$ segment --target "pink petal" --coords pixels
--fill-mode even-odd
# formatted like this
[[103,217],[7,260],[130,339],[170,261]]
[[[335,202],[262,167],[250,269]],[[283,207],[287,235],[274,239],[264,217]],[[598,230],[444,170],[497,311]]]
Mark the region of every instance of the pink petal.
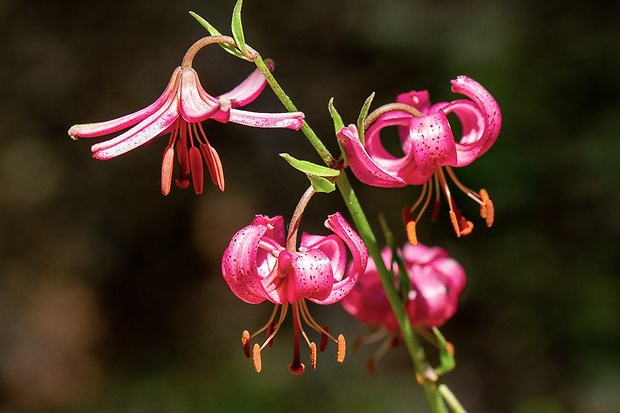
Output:
[[231,101],[232,107],[235,108],[247,105],[256,99],[264,89],[267,83],[266,79],[263,74],[259,69],[256,69],[240,84],[230,91],[220,96],[220,98],[225,98]]
[[[315,300],[324,300],[329,296],[334,282],[331,263],[329,258],[321,250],[313,250],[305,252],[294,252],[282,251],[278,257],[278,272],[283,281],[281,288],[280,294],[284,293],[286,297],[286,302],[292,303],[304,298]],[[272,298],[277,298],[277,296],[272,296]]]
[[502,119],[500,108],[493,96],[480,84],[467,76],[459,76],[452,82],[452,89],[455,93],[459,93],[463,94],[476,102],[486,119],[485,132],[481,138],[484,142],[483,147],[479,155],[484,153],[495,143],[500,131]]
[[442,109],[445,114],[452,113],[456,114],[460,121],[463,135],[456,143],[457,155],[457,162],[455,166],[465,166],[469,164],[479,156],[480,156],[486,142],[483,138],[485,132],[486,122],[486,118],[480,109],[474,102],[467,100],[457,100],[445,105]]
[[324,225],[331,230],[343,240],[350,250],[352,257],[351,264],[342,280],[335,283],[331,292],[327,298],[323,299],[309,299],[316,303],[325,305],[334,303],[339,301],[349,293],[365,270],[368,262],[368,252],[364,243],[357,233],[351,227],[339,212],[329,216]]
[[68,133],[73,138],[86,138],[102,136],[122,130],[134,125],[142,121],[158,111],[170,101],[171,96],[174,96],[179,85],[181,70],[179,66],[173,73],[169,82],[166,88],[160,97],[152,104],[145,108],[131,114],[115,119],[103,122],[75,125],[71,127]]
[[91,149],[94,158],[102,160],[110,159],[125,153],[133,149],[146,143],[165,132],[177,121],[178,117],[176,99],[172,94],[167,101],[154,113],[130,129],[115,138],[93,145]]
[[276,216],[272,218],[264,215],[256,215],[253,220],[252,225],[262,225],[267,227],[264,237],[274,240],[277,244],[281,245],[285,245],[285,229],[284,220],[281,215]]
[[407,183],[414,184],[419,184],[424,182],[431,178],[438,166],[449,165],[455,165],[457,159],[455,141],[448,120],[445,114],[441,111],[421,118],[412,117],[409,128],[409,135],[412,145],[411,151],[413,152],[419,174],[427,178],[421,182],[416,179],[412,179]]
[[406,180],[394,173],[383,168],[374,161],[362,145],[358,137],[357,129],[354,124],[341,129],[336,135],[346,155],[350,167],[355,176],[362,182],[368,185],[391,188],[402,187],[407,185]]
[[253,127],[268,128],[285,128],[297,130],[300,129],[303,124],[304,115],[302,112],[284,113],[260,113],[245,111],[237,109],[231,109],[228,121],[235,123]]
[[[423,183],[427,181],[429,177],[420,173],[417,166],[415,156],[411,139],[409,137],[409,129],[413,118],[411,114],[398,111],[393,111],[382,115],[369,127],[365,135],[365,141],[364,146],[367,152],[374,162],[382,169],[391,175],[399,177],[409,184],[414,183]],[[398,129],[403,157],[397,157],[388,152],[383,145],[380,134],[383,129],[392,126],[398,126]]]
[[198,123],[203,121],[210,117],[215,113],[220,110],[220,105],[219,101],[207,93],[202,87],[197,72],[192,68],[183,68],[182,75],[181,86],[179,92],[179,109],[182,117],[189,123]]
[[396,99],[396,102],[406,104],[411,106],[420,111],[424,115],[430,114],[429,109],[431,106],[429,92],[426,90],[422,91],[412,91],[407,93],[399,94]]
[[304,251],[314,249],[321,250],[330,260],[333,270],[334,281],[340,281],[344,277],[347,264],[347,258],[346,247],[342,240],[338,236],[334,234],[327,236],[322,236],[312,235],[304,233],[301,238],[300,247],[300,251]]
[[224,279],[232,291],[237,297],[246,302],[252,304],[256,304],[265,301],[267,297],[266,293],[261,281],[267,274],[260,274],[257,264],[257,260],[259,249],[259,245],[262,238],[267,230],[267,226],[257,225],[250,225],[238,231],[231,240],[223,255],[222,262],[222,273]]

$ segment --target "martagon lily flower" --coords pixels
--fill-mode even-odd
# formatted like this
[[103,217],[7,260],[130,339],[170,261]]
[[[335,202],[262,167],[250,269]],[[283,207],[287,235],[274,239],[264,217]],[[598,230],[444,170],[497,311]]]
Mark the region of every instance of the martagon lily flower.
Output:
[[[253,127],[298,129],[302,126],[304,116],[302,112],[288,113],[258,113],[236,109],[248,104],[256,99],[266,86],[266,79],[258,68],[244,81],[232,90],[216,97],[210,95],[203,88],[196,72],[192,67],[192,61],[196,53],[204,46],[215,43],[235,44],[232,38],[224,36],[210,36],[199,40],[188,50],[181,65],[174,70],[168,85],[161,96],[152,104],[141,110],[122,117],[104,122],[73,125],[68,133],[72,139],[99,137],[126,130],[110,140],[92,146],[93,157],[102,160],[114,158],[149,142],[160,135],[170,135],[163,157],[161,176],[161,189],[164,196],[170,192],[175,154],[180,165],[179,177],[175,182],[181,188],[189,187],[189,177],[191,173],[194,191],[198,194],[203,192],[203,162],[206,164],[211,177],[220,190],[224,190],[225,185],[222,165],[218,154],[207,138],[202,126],[201,122],[210,119],[223,123],[231,122]],[[248,48],[250,56],[257,56],[256,52]]]
[[[466,282],[466,275],[462,266],[443,249],[439,247],[429,247],[419,243],[415,246],[407,243],[397,252],[401,255],[411,286],[407,294],[405,306],[411,324],[418,329],[422,329],[441,326],[456,313],[458,301]],[[384,291],[374,260],[370,258],[365,272],[353,289],[341,302],[344,309],[362,323],[382,327],[378,334],[365,338],[366,343],[388,336],[384,344],[369,362],[369,368],[373,368],[374,361],[399,340],[400,335],[397,320]],[[388,268],[392,267],[395,275],[395,286],[398,279],[399,270],[396,263],[392,264],[392,251],[387,247],[381,251],[382,259]]]
[[[346,346],[344,337],[340,334],[336,339],[311,316],[306,300],[323,305],[332,304],[339,301],[349,293],[365,270],[368,259],[367,249],[359,236],[349,225],[339,212],[329,216],[324,225],[335,233],[325,236],[302,234],[299,248],[295,251],[296,228],[285,237],[284,222],[282,216],[272,218],[261,215],[256,216],[252,223],[235,234],[223,255],[222,264],[223,277],[235,295],[247,303],[254,304],[269,301],[276,305],[267,323],[254,334],[244,331],[242,335],[242,344],[247,358],[252,357],[256,371],[261,372],[261,352],[266,346],[271,345],[285,318],[290,306],[293,318],[294,356],[288,370],[295,374],[304,373],[305,367],[300,358],[300,337],[304,338],[310,350],[310,362],[312,369],[316,369],[317,351],[315,342],[311,341],[302,326],[302,320],[310,327],[321,334],[320,351],[324,349],[330,339],[336,343],[338,348],[337,361],[344,362]],[[251,348],[251,339],[265,331],[268,336],[261,346],[257,342]],[[347,266],[347,246],[353,259]]]
[[[403,214],[409,239],[414,246],[417,242],[415,225],[429,204],[435,192],[434,220],[438,211],[441,192],[447,200],[452,224],[457,236],[466,235],[472,231],[474,225],[464,218],[453,199],[444,170],[460,190],[464,192],[480,205],[480,213],[488,227],[492,225],[494,217],[493,205],[486,190],[474,191],[466,187],[457,179],[452,167],[466,166],[488,151],[497,139],[501,125],[501,114],[499,106],[490,93],[477,82],[467,76],[458,76],[452,83],[452,90],[469,98],[431,104],[428,91],[414,91],[399,95],[394,103],[383,106],[369,115],[365,123],[364,143],[360,141],[357,129],[354,125],[342,128],[337,136],[345,152],[352,171],[361,182],[373,186],[390,188],[403,187],[409,185],[423,185],[421,195],[411,208],[405,208]],[[403,156],[395,156],[386,149],[381,140],[380,133],[385,127],[398,126]],[[447,117],[449,113],[454,113],[461,123],[462,136],[456,139]],[[412,214],[420,208],[415,220]]]

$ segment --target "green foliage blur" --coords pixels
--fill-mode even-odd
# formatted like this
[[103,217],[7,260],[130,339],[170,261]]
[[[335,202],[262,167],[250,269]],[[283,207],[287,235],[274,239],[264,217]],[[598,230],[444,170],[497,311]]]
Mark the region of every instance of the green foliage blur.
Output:
[[[231,236],[258,214],[290,216],[308,181],[277,155],[284,151],[301,160],[320,161],[300,133],[207,123],[206,132],[222,158],[227,184],[224,194],[208,183],[202,196],[175,187],[167,198],[159,194],[159,170],[164,144],[161,140],[105,163],[91,159],[89,139],[72,142],[66,134],[71,124],[108,120],[144,107],[157,98],[188,47],[207,32],[187,14],[191,9],[228,34],[234,0],[35,1],[3,0],[0,6],[0,394],[0,412],[287,412],[292,411],[427,412],[404,350],[396,347],[377,364],[378,375],[370,376],[364,368],[374,346],[352,351],[354,338],[368,333],[338,306],[311,308],[316,319],[345,334],[351,344],[344,365],[337,364],[333,345],[318,357],[318,370],[295,378],[286,370],[292,353],[289,330],[279,334],[273,349],[263,351],[263,372],[257,374],[241,351],[240,332],[260,328],[272,311],[268,304],[253,306],[237,300],[221,279],[219,259]],[[477,206],[463,196],[456,201],[476,226],[470,237],[455,239],[447,218],[418,225],[420,242],[445,247],[467,268],[468,282],[458,313],[441,331],[456,347],[457,368],[444,379],[471,413],[612,413],[620,410],[620,82],[620,3],[571,1],[401,0],[246,0],[242,9],[247,43],[276,62],[275,76],[331,150],[337,149],[327,105],[331,97],[346,123],[354,123],[365,99],[375,91],[375,107],[406,91],[428,89],[434,101],[455,99],[448,82],[462,73],[482,83],[497,99],[503,111],[503,128],[497,143],[485,156],[456,173],[470,188],[487,188],[495,204],[496,222],[489,230],[477,216]],[[206,89],[214,94],[228,91],[254,68],[214,47],[202,50],[194,64]],[[383,211],[401,243],[400,210],[417,198],[419,188],[392,190],[364,187],[351,177],[370,218]],[[302,222],[302,230],[321,234],[326,214],[346,210],[337,194],[315,196]],[[248,110],[282,111],[275,97],[268,90]]]

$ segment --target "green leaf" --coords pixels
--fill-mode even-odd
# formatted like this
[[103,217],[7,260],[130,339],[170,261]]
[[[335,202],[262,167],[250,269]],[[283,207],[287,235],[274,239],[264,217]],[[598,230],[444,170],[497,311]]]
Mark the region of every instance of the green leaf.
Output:
[[308,177],[313,187],[315,192],[329,193],[335,190],[336,186],[335,183],[326,178],[309,174],[308,173]]
[[335,177],[340,175],[340,171],[335,169],[320,165],[307,161],[299,160],[285,153],[279,155],[284,158],[288,163],[296,169],[309,175],[320,177]]
[[334,124],[335,132],[338,133],[344,126],[344,124],[341,117],[337,111],[333,103],[334,98],[332,97],[329,102],[328,106],[330,114],[332,118]]
[[448,345],[449,345],[442,334],[441,333],[438,328],[434,327],[432,330],[437,340],[439,349],[439,357],[440,365],[435,370],[438,376],[445,374],[451,371],[455,368],[456,363],[454,358],[452,349],[448,349]]
[[[189,11],[190,15],[195,18],[198,22],[200,24],[209,32],[211,36],[222,36],[222,34],[213,26],[203,18],[196,13]],[[229,44],[225,43],[218,44],[226,51],[231,54],[237,57],[247,60],[247,59],[240,50],[233,46]]]
[[374,100],[375,93],[373,92],[366,100],[360,112],[357,122],[358,135],[361,142],[362,146],[364,145],[364,123],[368,114],[373,98]]
[[234,7],[232,21],[231,25],[232,33],[234,39],[238,47],[244,55],[247,55],[248,53],[245,41],[241,19],[242,0],[238,0]]

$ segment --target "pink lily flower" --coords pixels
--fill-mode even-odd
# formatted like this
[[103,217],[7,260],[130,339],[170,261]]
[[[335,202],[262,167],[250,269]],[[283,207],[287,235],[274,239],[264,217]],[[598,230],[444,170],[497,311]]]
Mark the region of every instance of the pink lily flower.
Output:
[[[270,217],[257,215],[252,223],[235,234],[223,255],[222,264],[223,277],[235,295],[247,303],[254,304],[269,301],[275,304],[273,313],[265,326],[251,336],[247,330],[243,332],[242,342],[247,358],[251,355],[257,372],[261,370],[260,351],[272,343],[285,318],[289,304],[293,315],[294,337],[294,358],[288,369],[295,374],[302,374],[306,366],[300,361],[300,334],[304,337],[310,349],[311,368],[316,369],[316,344],[310,341],[302,326],[301,320],[321,334],[320,351],[324,349],[329,338],[338,344],[338,362],[344,361],[346,345],[343,335],[339,335],[337,339],[330,335],[326,327],[321,327],[311,316],[305,300],[324,305],[332,304],[339,301],[349,293],[365,270],[368,259],[367,249],[359,236],[338,212],[329,216],[324,225],[335,233],[325,236],[302,234],[300,246],[296,252],[284,247],[288,244],[285,238],[283,216]],[[268,338],[261,346],[257,342],[250,353],[250,340],[266,329]],[[347,246],[353,259],[347,266]],[[279,308],[281,313],[276,319]]]
[[[412,245],[416,244],[415,225],[430,202],[434,188],[436,192],[434,218],[437,212],[440,192],[444,194],[449,206],[451,221],[457,236],[470,234],[474,224],[464,218],[454,202],[444,173],[444,169],[457,186],[480,205],[480,212],[489,227],[493,222],[493,206],[485,189],[476,193],[459,182],[451,167],[466,166],[488,151],[497,139],[501,125],[501,114],[499,106],[490,93],[474,80],[465,76],[460,76],[451,82],[453,91],[469,98],[431,104],[428,91],[414,91],[398,95],[395,104],[385,105],[368,116],[363,146],[360,141],[356,127],[351,125],[340,130],[337,136],[345,152],[352,171],[361,182],[374,186],[390,188],[403,187],[407,185],[423,185],[422,194],[416,203],[403,214]],[[384,147],[379,134],[385,127],[397,126],[403,155],[395,156]],[[449,113],[454,113],[461,123],[462,135],[456,140],[447,117]],[[416,219],[411,218],[414,210],[422,206]]]
[[[411,323],[416,328],[421,329],[441,326],[454,315],[457,309],[459,297],[465,287],[466,277],[463,267],[444,250],[438,247],[430,247],[420,244],[413,246],[407,243],[400,252],[411,286],[405,306]],[[375,361],[400,339],[398,323],[387,298],[377,271],[375,262],[370,257],[365,273],[353,289],[341,302],[344,309],[362,323],[383,327],[384,331],[366,341],[372,341],[388,336],[384,344],[370,361],[368,366],[372,369]],[[391,250],[387,247],[382,250],[382,258],[387,266],[391,266]],[[394,275],[398,278],[398,267],[394,264]]]
[[220,189],[224,190],[224,174],[219,155],[210,143],[202,127],[201,122],[210,119],[223,123],[231,122],[253,127],[298,129],[302,126],[304,116],[302,112],[288,113],[258,113],[236,109],[248,104],[257,98],[266,86],[266,80],[262,73],[257,69],[244,81],[232,90],[215,98],[204,90],[196,72],[192,67],[183,65],[175,69],[168,85],[162,95],[150,106],[128,115],[108,121],[96,123],[74,125],[68,132],[72,139],[100,137],[124,130],[126,131],[111,139],[92,146],[93,157],[102,160],[114,158],[149,142],[160,135],[170,135],[163,157],[161,176],[161,189],[164,196],[170,192],[175,152],[180,166],[180,172],[176,184],[183,189],[189,185],[189,177],[191,173],[194,190],[199,195],[203,190],[203,161],[206,165],[212,180]]

